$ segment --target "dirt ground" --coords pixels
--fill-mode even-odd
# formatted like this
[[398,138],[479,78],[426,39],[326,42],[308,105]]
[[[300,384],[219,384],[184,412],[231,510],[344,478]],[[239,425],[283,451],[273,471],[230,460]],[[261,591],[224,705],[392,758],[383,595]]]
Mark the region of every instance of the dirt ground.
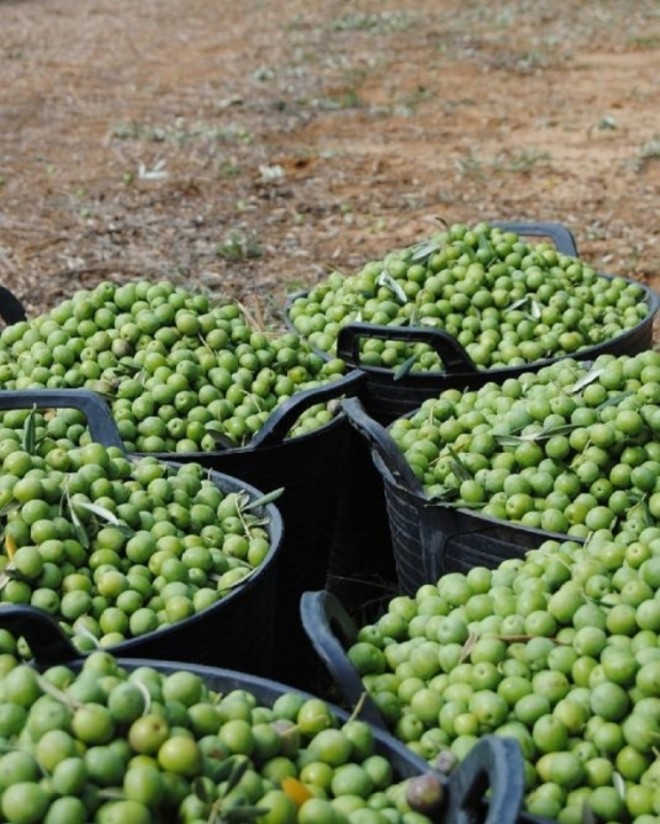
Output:
[[445,222],[530,219],[563,223],[574,232],[581,255],[601,271],[629,276],[660,289],[660,4],[655,0],[355,0],[242,0],[232,3],[201,0],[0,0],[0,282],[14,290],[32,314],[46,310],[78,289],[105,279],[168,278],[238,299],[268,321],[278,321],[286,293],[319,281],[335,268],[348,273],[395,248],[421,240]]

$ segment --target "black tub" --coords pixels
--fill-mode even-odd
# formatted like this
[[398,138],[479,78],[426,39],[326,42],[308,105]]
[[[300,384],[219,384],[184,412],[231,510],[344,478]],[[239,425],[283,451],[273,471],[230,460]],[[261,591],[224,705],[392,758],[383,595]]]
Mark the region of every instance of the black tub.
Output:
[[[478,821],[488,824],[511,824],[524,820],[519,814],[523,791],[523,770],[521,753],[516,742],[492,736],[484,738],[448,779],[441,775],[446,790],[446,803],[442,813],[431,819],[438,824],[471,824]],[[0,606],[0,624],[17,636],[25,636],[34,655],[34,665],[41,669],[48,665],[63,664],[77,671],[83,663],[47,615],[30,607]],[[282,695],[296,690],[279,682],[229,670],[197,665],[181,665],[168,660],[140,659],[118,659],[118,664],[129,671],[145,665],[165,674],[185,670],[198,674],[209,688],[224,693],[234,690],[249,691],[262,706],[271,706]],[[386,757],[392,766],[397,781],[428,773],[430,766],[382,729],[373,727],[377,753]],[[337,706],[329,705],[339,724],[348,720],[348,714]],[[313,694],[302,692],[303,697],[312,698]],[[487,792],[490,796],[486,805],[483,799]]]
[[[182,621],[125,641],[111,648],[113,654],[129,657],[151,657],[237,668],[262,675],[271,675],[274,655],[277,572],[282,545],[283,525],[279,510],[272,502],[255,509],[267,520],[270,548],[265,559],[246,580],[213,605]],[[27,390],[0,392],[0,409],[73,407],[86,415],[93,440],[108,446],[124,447],[107,406],[98,395],[82,390]],[[210,478],[223,492],[245,492],[255,503],[265,494],[241,479],[211,471]]]
[[[335,537],[330,566],[330,589],[342,598],[356,604],[372,597],[376,598],[397,581],[412,585],[426,572],[420,566],[422,556],[429,569],[444,570],[440,554],[450,566],[460,557],[479,563],[490,556],[496,564],[519,540],[527,549],[540,539],[533,531],[504,526],[447,509],[429,511],[416,488],[412,493],[393,484],[371,461],[370,449],[364,439],[353,433],[351,437],[345,487],[339,501]],[[384,425],[417,409],[427,398],[437,396],[447,388],[476,389],[488,382],[499,382],[546,366],[560,358],[551,358],[511,368],[479,369],[456,339],[439,329],[386,326],[353,323],[340,328],[337,344],[338,355],[351,367],[363,370],[366,380],[357,394],[372,420]],[[431,344],[443,360],[445,371],[412,373],[397,379],[395,371],[361,364],[359,355],[360,343],[365,338],[396,339]],[[660,304],[657,294],[644,286],[649,310],[647,316],[635,327],[611,340],[566,357],[590,361],[600,353],[635,354],[650,347],[653,339],[653,321]],[[520,235],[550,238],[561,253],[577,258],[578,252],[572,233],[560,223],[523,222],[495,222],[491,224]],[[420,553],[418,531],[428,529],[430,545],[441,547],[429,555]],[[469,547],[457,535],[466,530],[471,532]],[[303,292],[289,297],[287,307]],[[452,536],[446,545],[439,535]],[[320,356],[328,358],[328,354],[318,350]]]
[[0,285],[0,316],[6,325],[12,325],[16,323],[27,319],[27,313],[21,301],[7,287]]
[[467,508],[459,508],[430,501],[424,489],[386,429],[368,415],[359,401],[351,399],[343,404],[348,418],[367,443],[375,466],[383,483],[387,514],[399,587],[405,593],[412,594],[423,584],[436,581],[446,572],[454,571],[465,572],[476,566],[496,567],[504,560],[523,556],[528,550],[537,548],[547,539],[567,540],[566,536],[499,520],[476,513]]
[[[402,327],[364,323],[351,323],[341,327],[337,339],[336,354],[352,368],[361,368],[368,378],[359,395],[369,413],[377,421],[386,424],[420,406],[425,399],[432,397],[449,388],[478,388],[489,381],[500,382],[530,371],[537,371],[561,358],[547,358],[512,367],[478,369],[463,346],[453,337],[442,330],[423,327]],[[444,365],[445,370],[409,373],[398,378],[395,370],[361,364],[360,359],[360,345],[366,339],[392,340],[428,344],[438,353]],[[652,346],[654,318],[660,306],[660,300],[655,292],[641,283],[634,282],[644,290],[649,313],[636,326],[604,342],[561,357],[569,357],[582,360],[592,360],[600,354],[633,355]],[[491,225],[514,232],[521,236],[537,236],[550,238],[561,253],[574,257],[579,255],[571,232],[561,224],[533,222],[495,222]],[[307,293],[299,292],[289,298],[287,309],[295,299]],[[329,354],[316,349],[319,355],[327,359]],[[608,275],[599,275],[607,279],[614,279]],[[295,330],[289,319],[289,328]]]
[[[339,692],[344,703],[349,707],[361,702],[363,716],[377,729],[388,731],[387,725],[377,706],[366,692],[358,672],[349,659],[346,652],[347,647],[355,642],[358,630],[354,622],[337,597],[326,591],[306,592],[301,599],[301,614],[304,627],[317,654],[330,675]],[[549,824],[550,820],[520,811],[516,820],[521,824]],[[491,737],[485,736],[479,743]]]
[[[159,459],[180,462],[193,461],[214,470],[236,477],[265,490],[284,489],[276,503],[285,525],[279,566],[278,595],[275,613],[277,626],[274,661],[276,677],[288,677],[290,683],[309,687],[312,674],[309,667],[315,659],[300,625],[298,603],[303,590],[324,587],[330,563],[337,508],[345,473],[348,444],[352,431],[339,405],[340,398],[355,394],[364,383],[364,375],[357,369],[325,385],[297,393],[274,411],[266,423],[247,446],[207,452],[171,453],[149,453]],[[336,400],[338,408],[334,419],[317,430],[301,436],[287,437],[291,427],[303,412],[317,404]]]

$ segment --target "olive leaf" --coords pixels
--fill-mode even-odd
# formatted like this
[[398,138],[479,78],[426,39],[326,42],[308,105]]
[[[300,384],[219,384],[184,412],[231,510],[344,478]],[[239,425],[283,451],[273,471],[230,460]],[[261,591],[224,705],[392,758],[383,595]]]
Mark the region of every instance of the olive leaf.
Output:
[[556,435],[569,434],[579,427],[575,424],[563,424],[561,425],[544,428],[537,431],[516,435],[509,434],[495,435],[496,442],[503,446],[516,446],[525,443],[548,439]]
[[626,794],[626,786],[625,781],[619,772],[614,771],[612,775],[612,782],[615,789],[622,800],[625,800]]
[[265,506],[279,499],[285,491],[285,487],[280,487],[249,502],[243,505],[240,509],[244,512],[260,507]]
[[270,517],[252,517],[246,527],[246,532],[250,534],[250,530],[260,527],[266,527],[270,525]]
[[571,387],[568,390],[572,395],[580,391],[588,385],[596,381],[603,373],[604,369],[592,369],[585,374]]
[[634,391],[630,390],[625,392],[619,393],[610,397],[604,401],[596,407],[596,413],[608,407],[614,406],[619,404],[625,399],[636,394]]
[[197,798],[206,803],[212,803],[215,799],[215,794],[211,793],[201,776],[197,776],[192,780],[191,785],[192,791]]
[[21,504],[15,499],[10,499],[0,510],[0,518],[2,518],[11,512],[19,508]]
[[387,270],[388,269],[383,269],[376,280],[376,284],[387,288],[392,291],[399,303],[404,304],[408,302],[408,298],[405,292],[402,288]]
[[214,819],[220,824],[243,824],[243,822],[249,822],[253,821],[269,812],[270,808],[251,806],[240,806],[225,810],[220,811],[219,818]]
[[118,377],[130,375],[137,375],[142,369],[140,365],[133,359],[125,356],[112,369],[117,373]]
[[[219,762],[214,767],[214,777],[217,785],[226,780],[230,774],[233,766],[231,757]],[[207,797],[207,792],[204,781],[200,777],[193,782],[192,787],[194,793],[203,801],[212,801],[214,797]]]
[[418,262],[427,260],[436,252],[442,248],[442,242],[441,238],[434,238],[422,242],[411,247],[411,255],[410,259],[414,262]]
[[52,697],[57,701],[69,707],[74,710],[83,706],[83,702],[79,701],[60,689],[41,674],[37,673],[36,676],[37,683],[42,692]]
[[240,758],[236,756],[233,760],[231,771],[227,780],[227,786],[226,791],[227,793],[234,789],[246,772],[249,765],[249,761],[246,757]]
[[464,643],[460,653],[459,659],[459,663],[463,663],[464,661],[468,659],[475,645],[479,639],[479,634],[476,632],[471,632]]
[[440,215],[433,215],[431,216],[432,220],[433,220],[437,222],[447,230],[451,227],[449,223],[445,218]]
[[238,512],[242,512],[245,508],[250,502],[250,498],[248,493],[243,490],[239,492],[235,493],[236,507]]
[[641,506],[643,510],[644,514],[644,522],[647,527],[652,527],[655,523],[650,510],[646,495],[640,502],[637,506]]
[[530,296],[525,296],[506,307],[506,311],[512,311],[519,308],[523,306],[528,302]]
[[17,547],[15,540],[11,534],[6,534],[4,541],[7,558],[11,561],[16,553]]
[[458,479],[462,481],[467,480],[471,480],[472,475],[462,461],[459,455],[451,445],[447,445],[447,449],[451,457],[450,464],[454,473]]
[[100,642],[98,638],[89,630],[83,625],[80,625],[76,627],[74,635],[80,635],[89,639],[93,643],[95,647],[100,648]]
[[419,313],[419,309],[417,305],[413,305],[412,311],[406,321],[407,324],[412,327],[420,323],[424,323],[428,319],[420,318]]
[[487,236],[484,234],[479,233],[477,238],[478,242],[478,248],[482,251],[486,250],[489,251],[493,251],[492,246]]
[[126,796],[123,790],[117,787],[104,787],[98,791],[98,797],[104,800],[115,801],[113,800],[119,801],[124,800]]
[[151,694],[147,686],[137,677],[134,681],[135,686],[139,689],[144,698],[145,703],[141,715],[147,715],[151,707],[151,703],[152,699]]
[[417,355],[413,354],[408,358],[404,362],[395,372],[393,378],[394,381],[400,380],[406,377],[411,371],[417,360]]
[[23,442],[23,447],[26,452],[31,455],[35,452],[37,440],[36,435],[36,419],[37,407],[33,406],[29,413],[24,425]]
[[521,444],[526,443],[529,439],[523,436],[512,435],[508,434],[502,434],[500,435],[495,435],[495,441],[502,446],[517,446]]
[[116,515],[108,509],[97,504],[90,502],[79,500],[71,501],[72,508],[78,507],[89,511],[111,524],[111,525],[121,527],[126,525],[116,517]]
[[206,429],[207,433],[211,434],[215,442],[216,446],[219,446],[225,449],[235,449],[237,445],[236,441],[226,434],[216,430],[207,426]]
[[445,487],[434,487],[434,493],[428,499],[429,504],[432,504],[437,501],[442,502],[451,498],[456,494],[455,490]]
[[564,424],[545,428],[537,433],[532,433],[532,439],[540,439],[549,438],[556,435],[569,434],[579,427],[577,424]]
[[89,549],[90,545],[90,538],[85,528],[75,510],[74,504],[67,492],[66,495],[66,502],[69,513],[76,537],[79,542],[85,549]]
[[[224,584],[223,588],[218,588],[218,592],[223,595],[240,586],[243,586],[251,577],[256,570],[256,568],[251,568],[245,563],[245,568],[249,570],[242,578],[229,584]],[[220,576],[210,575],[209,578],[219,583]]]
[[15,569],[14,561],[10,561],[3,569],[0,575],[0,591],[13,579],[14,575],[12,574]]

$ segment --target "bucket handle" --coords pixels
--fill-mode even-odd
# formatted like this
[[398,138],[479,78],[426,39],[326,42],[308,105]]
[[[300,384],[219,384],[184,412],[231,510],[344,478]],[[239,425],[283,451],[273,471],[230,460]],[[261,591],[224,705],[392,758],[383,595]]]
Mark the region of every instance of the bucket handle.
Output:
[[7,629],[16,637],[22,636],[26,639],[36,665],[63,663],[81,659],[81,655],[70,642],[58,625],[47,612],[31,605],[2,603],[0,607],[0,625]]
[[12,325],[18,322],[27,320],[27,315],[24,307],[20,300],[5,286],[0,286],[0,314],[7,325]]
[[489,225],[523,236],[533,236],[546,237],[552,240],[557,250],[562,254],[573,257],[579,256],[575,238],[568,228],[559,223],[549,222],[523,221],[495,221]]
[[[337,356],[352,366],[357,366],[361,363],[359,347],[361,339],[366,338],[385,340],[396,340],[412,343],[423,343],[431,346],[441,359],[447,374],[475,374],[478,370],[471,357],[457,339],[442,329],[418,326],[385,325],[353,322],[340,327],[337,338]],[[370,367],[366,366],[364,370],[369,371]]]
[[325,590],[303,593],[300,604],[300,610],[302,625],[312,645],[336,684],[340,689],[345,700],[350,707],[360,706],[360,716],[379,729],[387,730],[385,722],[375,703],[368,695],[357,671],[346,655],[345,646],[354,642],[357,635],[357,629],[352,619],[336,596]]
[[344,397],[354,395],[366,380],[366,376],[359,370],[355,369],[338,379],[296,394],[287,400],[275,409],[263,426],[249,443],[247,449],[254,449],[281,444],[286,438],[291,428],[303,412],[319,403]]
[[87,390],[77,389],[45,390],[39,389],[28,389],[24,390],[8,390],[0,391],[0,409],[61,408],[75,408],[85,414],[92,439],[108,447],[118,447],[124,450],[123,442],[107,404],[98,394]]
[[423,487],[390,435],[386,428],[369,416],[361,402],[356,398],[350,398],[343,401],[342,406],[349,422],[368,442],[372,451],[381,459],[379,469],[386,471],[392,482],[414,494],[425,497]]
[[[519,744],[515,739],[491,735],[481,738],[450,776],[448,784],[448,800],[443,814],[444,820],[457,824],[470,824],[477,820],[483,820],[485,824],[515,824],[518,820],[524,794],[524,768],[522,755]],[[488,789],[492,790],[488,799],[486,815],[476,812]]]

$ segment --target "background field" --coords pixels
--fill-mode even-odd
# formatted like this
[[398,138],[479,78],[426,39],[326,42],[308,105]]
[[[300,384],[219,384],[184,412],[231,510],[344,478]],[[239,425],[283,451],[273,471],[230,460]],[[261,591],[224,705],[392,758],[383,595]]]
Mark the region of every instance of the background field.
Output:
[[277,321],[287,291],[313,284],[334,268],[349,273],[389,250],[418,241],[448,222],[522,218],[562,222],[574,232],[581,255],[602,271],[630,276],[660,288],[660,4],[655,0],[439,0],[282,0],[215,0],[0,0],[0,281],[14,290],[33,313],[47,309],[74,291],[106,279],[169,278],[241,300],[257,320]]

